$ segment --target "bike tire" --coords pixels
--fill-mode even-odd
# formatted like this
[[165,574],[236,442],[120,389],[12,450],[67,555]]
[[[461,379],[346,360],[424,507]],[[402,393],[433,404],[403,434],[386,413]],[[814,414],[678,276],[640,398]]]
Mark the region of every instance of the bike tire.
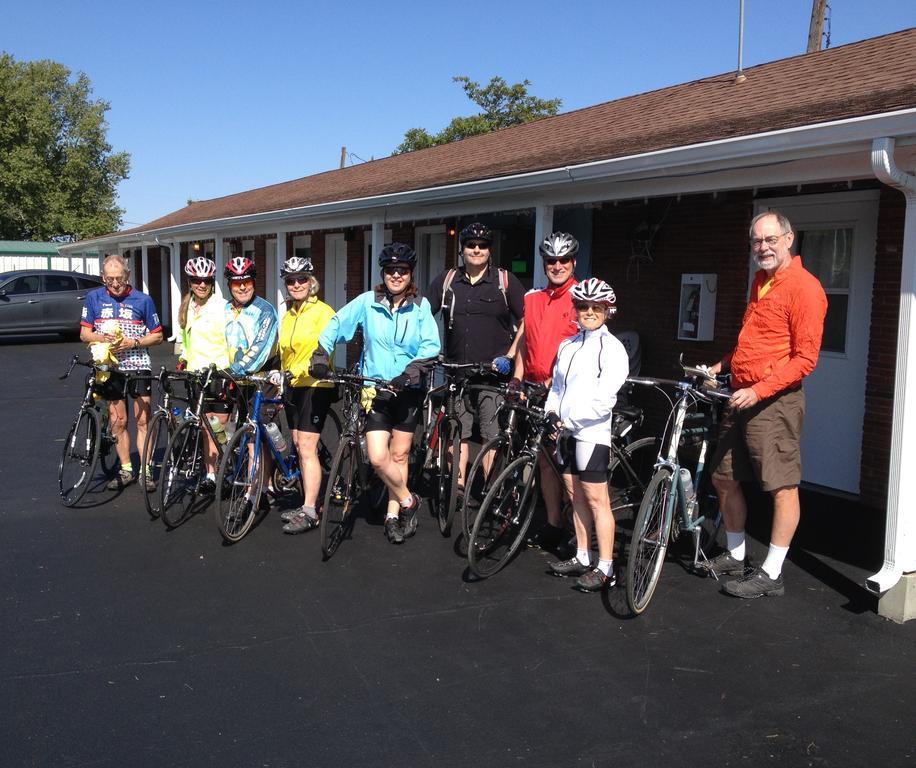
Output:
[[488,578],[506,566],[520,547],[532,519],[536,500],[536,457],[528,455],[523,455],[510,462],[503,472],[498,476],[484,499],[474,523],[468,543],[468,560],[470,572],[480,579]]
[[432,499],[440,532],[445,537],[450,536],[456,508],[461,435],[460,424],[456,421],[449,419],[442,421],[436,452],[436,460],[435,491]]
[[626,594],[629,608],[636,615],[643,613],[647,608],[657,586],[666,554],[671,526],[669,515],[671,494],[676,492],[671,471],[665,467],[661,467],[655,473],[644,495],[634,526],[628,552]]
[[100,418],[97,412],[91,409],[82,409],[69,430],[65,441],[59,465],[59,490],[62,504],[67,507],[72,507],[79,503],[85,495],[93,481],[99,457]]
[[[155,414],[150,421],[142,453],[139,479],[146,511],[152,520],[159,517],[159,487],[158,483],[166,450],[173,430],[172,425],[172,419],[170,415],[160,411]],[[147,491],[145,480],[147,472],[156,485],[153,491]]]
[[263,468],[262,453],[258,452],[257,460],[253,461],[249,448],[256,435],[254,426],[247,424],[235,431],[224,451],[217,476],[217,493],[215,511],[217,526],[221,536],[228,543],[235,543],[241,540],[250,530],[257,516],[263,485]]
[[173,528],[181,523],[192,508],[197,498],[199,485],[205,471],[203,449],[202,430],[199,424],[189,421],[181,425],[170,438],[164,455],[159,486],[159,514],[166,527]]
[[[493,482],[502,472],[509,463],[512,452],[512,442],[505,434],[500,434],[483,444],[473,462],[465,480],[465,491],[461,506],[461,520],[462,534],[465,539],[469,538],[479,509]],[[493,460],[489,474],[485,473],[483,461],[485,456],[488,451],[493,451]]]
[[359,447],[356,441],[351,437],[342,439],[339,444],[330,471],[322,509],[320,528],[321,547],[323,559],[327,560],[332,557],[347,534],[352,523],[352,513],[359,501],[361,494],[359,479]]
[[612,456],[608,471],[608,487],[612,508],[616,514],[626,511],[638,510],[643,497],[655,471],[661,440],[657,437],[643,437],[620,448]]

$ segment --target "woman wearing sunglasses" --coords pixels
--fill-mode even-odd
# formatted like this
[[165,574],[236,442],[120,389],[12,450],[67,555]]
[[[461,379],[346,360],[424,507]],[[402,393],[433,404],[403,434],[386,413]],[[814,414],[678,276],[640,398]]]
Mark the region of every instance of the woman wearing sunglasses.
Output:
[[288,522],[283,526],[284,533],[295,534],[310,530],[319,524],[316,506],[322,475],[317,449],[318,443],[333,397],[333,385],[310,376],[308,370],[311,357],[317,347],[319,334],[334,314],[333,309],[317,297],[321,285],[315,277],[312,259],[294,256],[286,260],[281,271],[287,290],[287,311],[281,319],[278,339],[281,366],[291,377],[285,410],[292,440],[296,447],[303,484],[303,503],[300,508],[283,512],[280,517]]
[[[179,307],[178,319],[181,330],[182,350],[179,360],[179,369],[194,371],[204,370],[212,363],[220,370],[229,367],[229,354],[225,336],[225,325],[226,301],[215,294],[216,263],[203,255],[188,260],[185,266],[185,272],[190,288],[183,298]],[[208,432],[204,429],[206,478],[200,487],[203,493],[212,493],[215,489],[217,450]],[[233,404],[224,391],[214,391],[206,406],[208,416],[213,416],[225,426]]]
[[350,302],[335,314],[321,333],[310,373],[318,378],[327,375],[329,354],[336,344],[351,341],[359,326],[363,327],[364,340],[360,371],[367,376],[390,380],[396,396],[380,390],[372,402],[366,421],[366,438],[370,462],[388,489],[389,498],[384,532],[391,543],[401,543],[416,532],[419,498],[407,488],[408,458],[422,403],[421,377],[425,365],[439,354],[440,344],[438,330],[427,299],[420,297],[413,276],[416,264],[416,253],[404,243],[393,243],[384,247],[379,256],[382,283]]
[[[551,564],[552,573],[559,576],[577,576],[576,587],[582,591],[594,592],[614,585],[613,554],[615,523],[609,499],[607,480],[612,431],[612,412],[619,391],[629,373],[629,359],[623,344],[606,328],[605,321],[616,312],[614,289],[604,281],[593,277],[573,286],[570,292],[579,328],[578,333],[560,344],[545,407],[564,436],[559,441],[559,457],[563,465],[563,481],[572,502],[577,551],[575,557]],[[590,561],[590,541],[593,528],[596,532],[599,550],[597,564]]]

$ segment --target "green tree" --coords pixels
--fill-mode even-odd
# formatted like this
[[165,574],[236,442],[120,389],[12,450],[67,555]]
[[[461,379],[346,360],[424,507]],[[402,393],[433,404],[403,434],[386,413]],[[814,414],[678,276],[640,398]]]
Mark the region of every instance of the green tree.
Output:
[[430,134],[425,128],[412,128],[405,132],[404,141],[395,149],[394,155],[438,145],[557,114],[562,102],[559,98],[546,100],[530,95],[527,90],[531,83],[527,80],[509,86],[501,76],[493,77],[487,85],[483,87],[466,76],[455,76],[452,81],[461,84],[468,98],[480,107],[481,112],[467,117],[455,117],[440,133]]
[[25,240],[65,240],[80,239],[114,231],[120,226],[123,211],[115,203],[115,186],[129,174],[129,155],[125,152],[113,153],[107,138],[105,115],[110,106],[106,101],[91,99],[92,88],[87,75],[80,73],[71,81],[71,71],[61,64],[49,60],[18,62],[8,54],[0,52],[0,239]]

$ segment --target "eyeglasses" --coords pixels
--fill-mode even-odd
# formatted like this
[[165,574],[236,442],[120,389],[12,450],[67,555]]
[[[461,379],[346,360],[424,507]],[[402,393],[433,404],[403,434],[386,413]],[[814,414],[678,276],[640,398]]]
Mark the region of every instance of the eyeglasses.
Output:
[[103,283],[106,285],[113,285],[118,284],[123,285],[127,284],[129,278],[125,276],[120,277],[107,277],[103,278]]
[[583,312],[591,310],[597,313],[599,312],[604,313],[607,308],[605,304],[582,301],[583,302],[575,302],[574,307],[577,312]]
[[550,265],[560,264],[565,266],[569,264],[573,260],[569,257],[562,257],[555,259],[545,259],[545,264]]
[[291,276],[284,279],[287,286],[290,286],[298,284],[307,284],[311,281],[308,276]]
[[750,238],[749,242],[751,249],[759,249],[765,242],[768,247],[775,247],[779,241],[780,238],[788,234],[788,232],[784,232],[777,235],[773,235],[762,238]]
[[489,249],[491,245],[487,242],[475,241],[470,241],[465,243],[464,247],[468,249],[478,249],[482,250]]
[[411,275],[411,267],[405,266],[391,265],[393,266],[387,266],[383,268],[383,272],[386,276],[407,275]]
[[201,278],[189,277],[188,279],[190,284],[200,284],[209,285],[214,283],[214,280],[210,278]]
[[230,280],[230,285],[237,287],[250,287],[254,285],[254,278],[236,278]]

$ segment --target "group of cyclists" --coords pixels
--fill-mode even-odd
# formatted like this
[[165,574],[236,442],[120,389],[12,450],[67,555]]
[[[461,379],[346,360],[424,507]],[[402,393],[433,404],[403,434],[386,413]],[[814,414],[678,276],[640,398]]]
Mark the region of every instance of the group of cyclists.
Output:
[[[568,536],[562,516],[562,493],[571,499],[577,552],[550,565],[554,575],[575,577],[579,590],[593,592],[615,583],[612,557],[615,525],[607,487],[613,409],[629,370],[627,351],[606,326],[617,307],[613,288],[596,276],[578,282],[574,273],[579,246],[574,236],[557,231],[539,245],[547,286],[527,292],[514,274],[491,263],[492,231],[476,221],[460,231],[461,264],[438,275],[424,293],[415,281],[417,258],[411,246],[396,242],[384,246],[378,256],[380,283],[336,311],[319,299],[320,287],[310,258],[296,255],[285,260],[281,273],[287,292],[286,311],[280,320],[273,306],[255,293],[256,265],[246,256],[232,257],[225,266],[229,300],[216,293],[217,266],[212,259],[199,255],[188,260],[184,269],[189,287],[178,311],[182,345],[178,368],[197,372],[213,366],[232,377],[268,370],[273,385],[284,385],[284,411],[300,463],[303,493],[302,506],[282,513],[284,533],[302,533],[318,526],[321,512],[317,499],[323,475],[318,453],[319,438],[334,400],[334,349],[361,333],[360,375],[389,382],[389,386],[362,390],[368,460],[389,492],[383,530],[389,542],[401,544],[417,531],[420,497],[408,485],[408,459],[422,410],[427,375],[438,359],[460,364],[485,364],[504,384],[504,396],[484,387],[460,406],[461,440],[457,493],[462,494],[471,438],[476,431],[483,443],[498,433],[500,398],[540,398],[551,425],[562,482],[553,468],[540,467],[540,485],[548,518],[532,542],[555,553]],[[148,466],[133,475],[126,429],[126,395],[132,396],[140,457],[150,410],[149,377],[129,380],[146,384],[129,386],[123,372],[150,370],[148,347],[163,342],[162,328],[150,298],[130,286],[128,265],[115,253],[103,262],[103,286],[87,295],[80,336],[84,342],[108,342],[120,365],[105,394],[121,467],[108,486],[117,490],[137,480],[155,486]],[[231,388],[227,383],[207,395],[207,416],[225,426],[233,407]],[[217,449],[206,433],[204,492],[215,491]],[[594,559],[590,543],[594,532],[599,547]],[[121,334],[112,334],[110,320],[117,320]],[[442,344],[436,315],[442,315]]]

